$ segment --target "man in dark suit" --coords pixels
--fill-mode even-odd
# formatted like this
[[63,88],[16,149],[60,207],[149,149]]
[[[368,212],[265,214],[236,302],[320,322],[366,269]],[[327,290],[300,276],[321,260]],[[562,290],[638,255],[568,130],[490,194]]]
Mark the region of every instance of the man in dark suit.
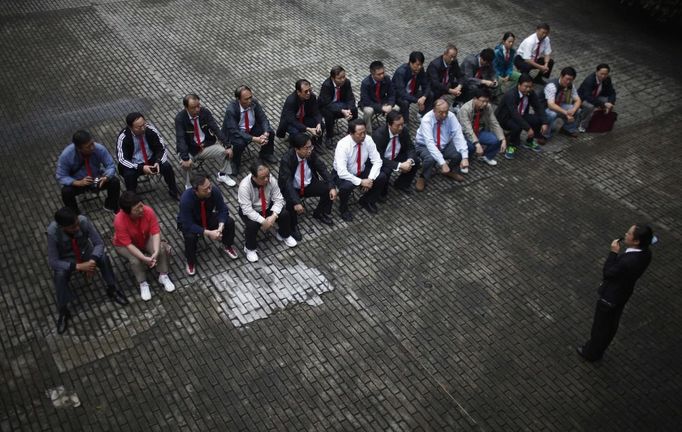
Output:
[[623,310],[633,291],[635,283],[648,267],[652,257],[649,249],[653,236],[652,229],[646,224],[635,224],[630,227],[622,241],[622,245],[625,249],[624,253],[620,254],[621,246],[621,239],[614,240],[611,244],[611,250],[603,267],[603,280],[598,291],[599,297],[596,307],[590,338],[584,345],[577,348],[577,353],[589,362],[600,360],[616,333]]
[[386,124],[373,132],[372,138],[376,144],[377,150],[382,158],[382,171],[386,176],[386,181],[380,196],[385,197],[388,193],[388,189],[390,177],[393,172],[398,172],[400,173],[394,184],[395,188],[405,193],[409,194],[413,191],[410,186],[420,166],[419,160],[416,155],[414,146],[409,136],[409,132],[405,125],[406,121],[401,113],[393,111],[386,115]]
[[330,77],[325,80],[321,85],[318,105],[325,122],[326,133],[325,136],[325,144],[327,148],[333,148],[332,138],[336,119],[343,118],[350,121],[358,117],[358,111],[350,80],[346,78],[346,74],[345,69],[341,66],[334,66],[330,72]]
[[375,113],[384,115],[393,110],[399,111],[400,107],[395,104],[395,93],[390,76],[386,74],[384,66],[381,61],[373,61],[369,66],[370,74],[361,82],[361,94],[359,106],[363,112],[363,116],[366,126],[366,134],[372,134],[372,117]]
[[[519,78],[517,86],[509,90],[503,97],[495,113],[498,121],[503,128],[510,131],[510,141],[505,154],[505,158],[513,159],[520,144],[521,131],[527,131],[527,138],[523,146],[536,152],[542,151],[540,145],[547,141],[542,137],[548,133],[549,127],[545,112],[538,96],[533,90],[533,80],[528,74],[522,74]],[[529,107],[533,108],[534,114],[529,113]]]
[[421,114],[425,112],[426,95],[428,88],[428,81],[423,66],[425,59],[423,53],[418,51],[410,52],[408,62],[398,67],[395,72],[392,80],[396,96],[396,100],[406,124],[409,126],[409,108],[410,104],[417,104],[418,110]]
[[274,155],[274,134],[264,110],[259,102],[254,98],[252,90],[248,86],[242,85],[237,88],[234,93],[235,99],[227,106],[222,127],[223,134],[229,138],[233,149],[232,167],[234,175],[238,174],[241,163],[241,158],[244,151],[249,144],[253,143],[259,147],[259,158],[274,164],[277,160]]
[[578,89],[578,94],[582,102],[581,123],[579,127],[579,132],[585,132],[589,124],[595,110],[602,110],[607,114],[613,110],[616,100],[616,92],[609,76],[610,68],[608,64],[602,63],[597,66],[595,73],[587,76]]
[[301,133],[308,132],[311,136],[316,149],[321,149],[317,141],[322,137],[322,128],[321,126],[322,118],[320,114],[316,95],[312,91],[310,81],[303,79],[299,79],[295,84],[295,91],[287,97],[283,106],[279,124],[277,131],[277,136],[281,138],[285,137],[287,133],[291,136]]
[[327,225],[333,225],[331,214],[332,204],[336,197],[337,193],[333,180],[325,164],[313,150],[313,146],[309,135],[304,133],[295,135],[291,140],[292,145],[281,158],[278,180],[278,184],[286,202],[286,207],[290,215],[292,236],[299,242],[302,238],[298,226],[298,215],[305,213],[304,198],[311,197],[319,197],[319,202],[313,213],[314,218]]
[[463,74],[460,69],[457,60],[458,49],[453,43],[447,45],[443,54],[430,62],[426,71],[429,89],[427,96],[425,111],[433,109],[435,101],[443,96],[450,105],[455,105],[455,101],[461,96],[462,90]]

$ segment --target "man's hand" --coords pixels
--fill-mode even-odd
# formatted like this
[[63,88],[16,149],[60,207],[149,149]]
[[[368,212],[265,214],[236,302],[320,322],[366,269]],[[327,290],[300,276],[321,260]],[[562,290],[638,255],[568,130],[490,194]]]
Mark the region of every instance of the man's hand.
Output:
[[343,116],[344,116],[346,120],[350,120],[352,117],[352,111],[349,109],[342,109],[341,112]]
[[329,196],[331,201],[333,201],[335,200],[337,196],[337,192],[336,188],[331,188],[329,192]]
[[153,165],[144,165],[143,168],[143,174],[146,175],[155,175],[156,173],[153,168],[157,165],[151,166]]
[[182,160],[181,163],[181,168],[185,170],[189,170],[191,168],[192,164],[192,160],[190,159],[186,160]]
[[272,214],[263,221],[261,225],[261,229],[262,231],[266,231],[270,229],[274,224],[276,220],[276,215]]
[[417,101],[417,103],[419,111],[423,111],[425,108],[426,96],[421,96]]
[[217,229],[215,230],[204,230],[204,236],[214,241],[220,240],[222,236],[222,232]]
[[448,163],[446,162],[442,165],[441,166],[441,172],[444,174],[446,174],[450,172],[451,170]]
[[297,215],[300,215],[304,213],[305,211],[305,207],[301,204],[295,204],[293,208]]
[[550,129],[548,124],[543,124],[541,128],[541,133],[542,135],[547,136],[549,132],[549,128]]
[[84,178],[79,180],[75,180],[72,184],[74,186],[79,187],[83,187],[92,186],[94,180],[91,176],[87,176]]
[[100,180],[98,185],[97,185],[99,189],[103,188],[106,183],[108,179],[108,177],[107,176],[103,176],[99,178],[101,179]]
[[459,85],[453,89],[452,88],[453,92],[452,94],[455,96],[460,96],[462,92],[462,86],[461,84]]
[[96,267],[96,262],[92,259],[90,259],[90,260],[76,264],[76,270],[80,272],[91,273],[95,271]]
[[381,108],[383,113],[387,114],[392,111],[392,106],[387,104],[384,105],[383,104]]
[[373,187],[373,180],[366,178],[367,179],[362,179],[361,182],[360,187],[362,188],[363,192],[365,192],[369,190]]
[[226,158],[231,160],[233,157],[233,150],[231,146],[230,148],[226,148],[224,152]]
[[606,102],[604,105],[604,112],[608,114],[613,108],[614,106],[615,105],[609,102]]
[[462,161],[460,163],[460,168],[468,168],[469,166],[469,160],[467,159],[462,159]]
[[[527,132],[527,138],[529,139],[533,139],[535,135],[534,130],[533,128],[529,128]],[[543,126],[544,128],[544,125]]]
[[616,239],[612,241],[610,248],[612,252],[617,253],[620,251],[620,239]]
[[410,172],[413,166],[413,164],[411,161],[411,159],[408,159],[407,161],[400,163],[398,168],[401,173],[405,173]]
[[507,144],[505,139],[504,138],[501,142],[500,151],[498,152],[502,153],[505,153],[507,148]]
[[475,146],[475,152],[478,157],[479,157],[483,156],[484,152],[484,151],[481,144],[480,143],[476,143]]
[[157,262],[157,258],[158,252],[155,254],[150,255],[152,256],[146,257],[145,256],[145,261],[147,265],[149,268],[153,268],[156,266]]

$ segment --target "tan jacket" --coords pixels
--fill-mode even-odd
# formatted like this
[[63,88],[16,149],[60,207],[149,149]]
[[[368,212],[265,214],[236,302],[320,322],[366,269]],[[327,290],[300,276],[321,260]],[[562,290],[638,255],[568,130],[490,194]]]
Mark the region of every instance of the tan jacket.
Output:
[[[479,141],[473,129],[474,114],[474,101],[473,99],[462,105],[457,115],[458,120],[461,126],[464,135],[467,140],[474,142]],[[490,130],[500,141],[505,138],[503,130],[494,114],[494,110],[490,104],[488,104],[481,114],[481,118],[479,131],[484,130]]]

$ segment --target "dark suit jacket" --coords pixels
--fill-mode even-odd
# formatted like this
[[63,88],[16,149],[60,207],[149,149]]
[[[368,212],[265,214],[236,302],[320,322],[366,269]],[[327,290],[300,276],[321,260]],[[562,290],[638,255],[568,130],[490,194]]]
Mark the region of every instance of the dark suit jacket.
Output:
[[[241,117],[241,108],[238,100],[234,100],[227,106],[222,127],[222,133],[229,138],[231,142],[235,144],[240,143],[244,143],[248,144],[251,140],[251,135],[240,129],[239,124]],[[256,119],[250,119],[252,129],[258,126],[264,132],[268,132],[272,133],[271,127],[265,112],[259,102],[254,97],[252,100],[252,108]]]
[[[293,180],[295,176],[296,170],[299,166],[299,162],[294,148],[289,148],[283,155],[280,161],[280,166],[278,178],[278,185],[287,203],[300,204],[300,197],[296,189],[293,185]],[[308,158],[308,164],[311,170],[314,179],[321,180],[327,184],[329,189],[335,188],[334,182],[325,164],[322,159],[318,157],[317,153],[313,152]]]
[[617,306],[623,306],[629,299],[633,291],[635,283],[644,272],[650,263],[652,256],[650,250],[644,250],[640,252],[634,252],[619,254],[612,252],[609,253],[603,268],[603,280],[599,290],[601,298]]
[[381,156],[383,161],[383,166],[391,167],[391,170],[395,170],[400,162],[403,162],[409,159],[417,160],[414,146],[410,138],[408,128],[405,126],[399,136],[400,146],[400,150],[395,159],[391,161],[383,157],[390,142],[388,126],[384,125],[373,132],[372,137]]
[[[289,126],[296,128],[300,132],[306,132],[306,125],[298,121],[297,115],[301,103],[295,90],[294,92],[287,97],[283,106],[277,132],[277,136],[281,138],[285,136]],[[319,110],[317,96],[312,92],[310,98],[304,102],[304,119],[309,119],[314,120],[315,125],[321,124],[322,119]]]
[[411,95],[407,89],[407,86],[413,75],[408,62],[398,67],[393,76],[392,80],[396,94],[396,99],[406,101],[410,103],[416,103],[418,99],[427,93],[428,87],[428,82],[426,74],[423,68],[417,73],[416,82],[415,94]]
[[[136,164],[132,161],[134,152],[136,139],[131,132],[130,128],[126,127],[119,134],[117,141],[117,152],[119,171],[122,172],[123,168],[134,169],[142,176],[144,163]],[[155,127],[149,125],[145,131],[145,138],[151,150],[151,155],[148,155],[148,165],[154,165],[157,161],[160,164],[167,160],[165,147]]]
[[351,109],[356,108],[356,101],[352,89],[350,80],[348,78],[341,87],[341,102],[332,102],[334,98],[335,88],[331,78],[327,78],[321,85],[318,103],[320,110],[328,110],[334,113],[340,113],[342,109]]
[[[198,147],[194,141],[194,126],[189,117],[187,110],[184,109],[175,116],[176,142],[176,149],[182,160],[189,160],[189,155],[196,155],[199,151]],[[225,145],[226,148],[230,148],[229,142],[223,134],[211,113],[207,108],[201,107],[199,114],[199,125],[205,136],[203,145],[206,147],[215,144],[216,138]]]
[[440,56],[429,63],[426,73],[427,73],[430,99],[434,101],[443,95],[446,94],[449,88],[453,88],[462,83],[463,75],[456,60],[456,59],[450,64],[448,72],[449,81],[448,85],[442,84],[442,80],[445,69],[442,56]]
[[[492,65],[492,63],[486,66],[479,67],[479,54],[470,54],[465,57],[460,66],[465,78],[467,86],[474,87],[479,85],[481,79],[490,80],[496,80],[496,73]],[[476,72],[480,69],[481,77],[476,79]]]
[[380,84],[380,97],[378,101],[375,94],[376,90],[376,85],[370,75],[363,79],[361,86],[361,96],[359,106],[362,107],[372,107],[375,112],[381,112],[382,105],[389,105],[393,106],[395,103],[395,92],[389,75],[385,74],[383,79]]
[[602,88],[600,93],[594,97],[593,94],[597,87],[596,74],[592,73],[586,77],[578,89],[578,93],[582,101],[586,101],[597,107],[603,106],[602,102],[598,100],[599,96],[607,98],[610,103],[615,103],[616,99],[616,93],[609,76],[602,83]]
[[[518,87],[515,86],[505,93],[495,113],[499,123],[504,127],[504,123],[512,119],[516,120],[522,127],[526,131],[530,129],[530,125],[518,111],[518,105],[520,101]],[[532,107],[535,113],[541,120],[543,124],[548,124],[543,105],[535,91],[531,91],[528,97],[529,101],[522,115],[528,114],[529,107]]]

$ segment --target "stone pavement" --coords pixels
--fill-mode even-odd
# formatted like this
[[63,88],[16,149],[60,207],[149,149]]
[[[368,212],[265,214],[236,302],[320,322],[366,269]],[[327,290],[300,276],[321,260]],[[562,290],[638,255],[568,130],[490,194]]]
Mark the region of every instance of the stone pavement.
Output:
[[[4,1],[0,16],[3,59],[0,112],[3,197],[0,290],[0,384],[0,431],[29,430],[438,430],[665,431],[679,429],[682,419],[679,281],[682,165],[676,127],[682,121],[678,47],[617,20],[605,6],[583,1],[566,8],[562,2],[546,1],[538,10],[531,1],[335,2],[116,0]],[[175,208],[159,185],[143,197],[159,213],[164,233],[176,250],[172,276],[179,290],[167,295],[154,281],[152,301],[143,303],[121,258],[113,258],[118,277],[133,302],[123,309],[108,302],[98,280],[78,283],[75,316],[65,336],[56,335],[53,290],[45,257],[45,227],[61,203],[53,175],[56,158],[76,128],[86,128],[112,150],[127,112],[142,110],[174,148],[173,119],[186,92],[197,92],[219,120],[235,86],[250,84],[275,125],[284,99],[300,76],[310,79],[317,89],[333,64],[343,64],[357,92],[370,60],[382,59],[391,73],[415,48],[424,51],[428,60],[440,54],[447,40],[457,42],[461,56],[495,44],[505,30],[524,38],[539,20],[550,21],[557,68],[575,65],[579,82],[600,61],[610,62],[618,95],[619,122],[608,135],[583,135],[572,142],[560,135],[538,155],[526,152],[493,168],[476,164],[463,185],[436,178],[424,194],[392,194],[376,218],[354,206],[356,221],[346,225],[335,210],[336,227],[325,227],[306,217],[302,221],[303,243],[290,250],[270,238],[262,242],[261,262],[231,261],[211,245],[201,252],[197,278],[184,276],[181,237],[174,229]],[[588,335],[601,269],[610,241],[637,220],[651,221],[662,240],[625,313],[617,336],[601,364],[584,364],[573,351]],[[83,207],[107,239],[111,238],[111,218],[93,201]],[[79,396],[80,407],[55,408],[46,392],[60,387]],[[237,189],[221,188],[234,215]],[[237,244],[242,245],[242,225],[238,221]],[[287,144],[277,141],[279,155]]]

